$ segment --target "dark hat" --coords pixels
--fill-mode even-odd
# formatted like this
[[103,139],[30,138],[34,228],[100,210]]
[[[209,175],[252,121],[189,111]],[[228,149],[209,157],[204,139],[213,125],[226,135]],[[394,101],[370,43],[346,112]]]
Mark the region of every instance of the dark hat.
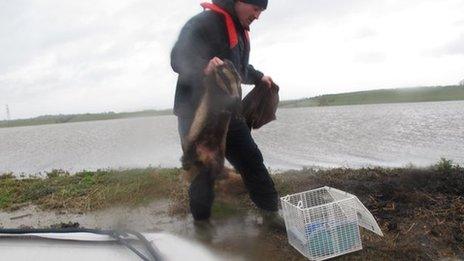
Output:
[[262,9],[266,9],[268,4],[268,0],[238,0],[245,3],[246,3],[255,5],[264,8]]

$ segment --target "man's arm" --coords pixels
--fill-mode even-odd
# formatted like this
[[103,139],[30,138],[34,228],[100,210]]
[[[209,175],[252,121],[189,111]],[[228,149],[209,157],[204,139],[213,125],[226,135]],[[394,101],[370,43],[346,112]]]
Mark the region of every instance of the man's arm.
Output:
[[247,78],[244,82],[246,84],[258,84],[261,80],[264,75],[263,73],[257,70],[251,65],[249,64],[247,68],[248,73]]
[[244,83],[247,84],[258,84],[262,82],[269,88],[273,87],[272,86],[273,81],[271,77],[269,76],[264,75],[263,73],[255,69],[254,68],[252,65],[248,65],[248,77],[247,82]]

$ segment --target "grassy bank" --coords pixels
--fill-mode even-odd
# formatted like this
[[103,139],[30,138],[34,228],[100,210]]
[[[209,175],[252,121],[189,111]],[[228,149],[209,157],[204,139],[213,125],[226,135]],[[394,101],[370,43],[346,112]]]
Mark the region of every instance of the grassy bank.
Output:
[[281,102],[279,106],[286,108],[303,107],[326,106],[354,105],[365,104],[394,103],[417,102],[445,101],[458,100],[464,100],[464,86],[441,86],[437,87],[426,87],[410,88],[390,89],[366,91],[335,94],[324,95],[305,99],[286,101]]
[[[383,238],[369,233],[362,233],[364,250],[344,257],[342,259],[360,259],[429,260],[447,257],[464,257],[464,168],[454,165],[450,161],[442,160],[434,166],[425,169],[411,168],[399,168],[391,169],[381,168],[316,170],[310,169],[280,173],[273,176],[277,188],[281,195],[303,191],[323,186],[331,186],[357,195],[376,218],[385,235]],[[44,178],[15,178],[11,175],[3,175],[0,179],[0,208],[4,211],[12,211],[27,203],[34,203],[43,209],[85,212],[117,205],[140,205],[156,199],[167,198],[171,201],[171,216],[182,216],[188,213],[186,187],[181,181],[181,171],[177,169],[159,169],[152,168],[135,170],[83,172],[73,175],[57,171],[50,173]],[[250,201],[238,175],[229,172],[228,178],[217,182],[216,191],[216,202],[213,209],[213,217],[218,219],[255,209]],[[270,246],[262,253],[264,258],[271,260],[304,260],[292,247],[287,244],[285,235],[271,232],[262,236],[263,244]],[[230,249],[226,242],[215,247],[222,249]]]
[[[428,260],[449,257],[464,258],[464,168],[443,159],[434,166],[425,169],[409,168],[401,168],[389,169],[381,168],[316,170],[310,169],[280,173],[273,176],[278,190],[281,195],[303,191],[323,186],[331,186],[357,195],[376,218],[385,236],[382,238],[367,232],[362,234],[364,250],[343,257],[342,259],[415,259]],[[71,175],[65,172],[55,171],[47,174],[46,178],[16,178],[9,173],[0,177],[0,210],[5,211],[13,211],[27,204],[32,203],[46,210],[62,210],[78,212],[87,212],[117,205],[138,206],[157,199],[169,199],[172,217],[179,217],[188,213],[187,192],[181,181],[182,170],[149,168],[121,171],[107,171],[83,172]],[[239,215],[245,211],[255,209],[249,199],[239,176],[230,171],[227,178],[216,182],[216,202],[213,208],[213,217],[220,220],[232,215]],[[267,247],[264,256],[270,260],[305,260],[292,247],[287,244],[285,235],[270,232],[260,238]],[[229,245],[225,242],[215,246],[219,249],[231,250]]]
[[44,209],[67,209],[75,211],[90,211],[105,208],[116,204],[123,205],[132,205],[150,201],[156,198],[162,197],[169,193],[173,188],[179,175],[179,170],[175,169],[149,169],[139,169],[119,171],[111,171],[81,172],[74,175],[61,171],[54,171],[46,174],[45,178],[32,177],[17,179],[11,174],[5,174],[0,177],[0,209],[9,210],[13,210],[18,208],[27,203],[32,203],[37,205]]

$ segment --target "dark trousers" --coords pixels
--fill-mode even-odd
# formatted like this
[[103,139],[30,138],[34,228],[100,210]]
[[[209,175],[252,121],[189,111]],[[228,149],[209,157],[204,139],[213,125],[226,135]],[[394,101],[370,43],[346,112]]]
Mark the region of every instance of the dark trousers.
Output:
[[[249,129],[243,118],[234,118],[233,116],[229,125],[226,143],[226,158],[240,174],[249,193],[251,200],[260,208],[269,211],[278,211],[278,195],[275,189],[274,183],[267,170],[264,164],[262,155],[252,137]],[[211,214],[211,209],[214,198],[214,179],[210,169],[204,167],[200,172],[193,180],[190,185],[189,190],[190,209],[193,216],[196,220],[208,219]],[[178,117],[178,129],[182,141],[188,132],[192,122],[191,118]]]

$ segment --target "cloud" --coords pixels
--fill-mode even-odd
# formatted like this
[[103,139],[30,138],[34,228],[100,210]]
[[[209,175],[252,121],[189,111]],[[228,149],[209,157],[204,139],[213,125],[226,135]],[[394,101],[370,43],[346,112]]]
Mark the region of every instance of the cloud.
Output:
[[464,34],[461,34],[458,38],[446,45],[446,46],[444,49],[445,53],[453,55],[454,54],[464,55]]
[[458,26],[464,26],[464,19],[462,20],[457,21],[453,24],[455,25]]
[[156,108],[161,109],[171,107],[175,85],[175,77],[170,68],[169,61],[170,49],[183,23],[193,14],[202,10],[198,5],[186,5],[181,1],[166,2],[142,0],[128,0],[115,3],[106,0],[66,3],[52,0],[34,1],[20,1],[4,2],[0,11],[0,34],[9,36],[0,40],[0,104],[11,104],[13,117],[29,117],[44,114],[132,110],[143,108]]
[[377,33],[374,29],[366,27],[359,29],[354,36],[354,38],[359,39],[367,38],[376,36],[377,34]]
[[445,44],[444,44],[437,48],[426,50],[425,50],[423,54],[430,57],[439,57],[453,55],[464,55],[464,34],[461,34],[461,35],[452,40]]
[[386,60],[386,56],[384,53],[378,52],[367,52],[363,53],[360,53],[356,54],[354,60],[355,62],[370,63],[380,63],[385,61]]
[[[204,0],[186,1],[120,0],[67,1],[49,0],[0,1],[0,104],[9,104],[14,118],[29,117],[45,114],[121,111],[155,108],[163,109],[172,107],[177,75],[170,68],[169,54],[182,26],[189,18],[202,10],[198,4]],[[390,0],[371,1],[367,0],[295,0],[291,2],[284,0],[272,0],[260,19],[253,24],[251,34],[252,44],[251,61],[257,68],[274,77],[282,87],[281,95],[283,99],[292,99],[322,94],[374,88],[454,82],[459,69],[464,67],[462,25],[463,5],[457,0],[412,0],[408,1]],[[423,55],[429,50],[436,50],[437,55]]]

